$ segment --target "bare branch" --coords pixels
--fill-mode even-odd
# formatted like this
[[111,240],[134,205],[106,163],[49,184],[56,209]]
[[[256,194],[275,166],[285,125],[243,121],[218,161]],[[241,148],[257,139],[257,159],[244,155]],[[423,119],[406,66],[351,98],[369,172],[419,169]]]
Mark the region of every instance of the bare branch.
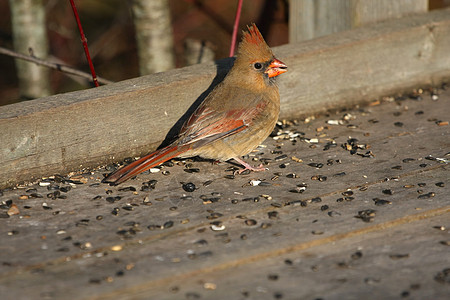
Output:
[[[50,62],[36,57],[23,54],[1,47],[0,48],[0,54],[2,54],[16,58],[24,60],[35,63],[35,64],[45,66],[49,68],[55,69],[65,73],[78,76],[86,79],[92,82],[92,75],[88,73],[78,70],[74,68],[56,63]],[[104,84],[110,84],[114,82],[112,81],[98,77],[97,77],[99,83]]]

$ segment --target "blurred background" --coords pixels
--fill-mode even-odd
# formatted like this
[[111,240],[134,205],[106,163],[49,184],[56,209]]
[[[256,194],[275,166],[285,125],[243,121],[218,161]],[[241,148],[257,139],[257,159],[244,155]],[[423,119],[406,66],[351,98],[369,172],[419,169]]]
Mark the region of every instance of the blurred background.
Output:
[[[238,0],[100,0],[75,0],[76,4],[88,43],[91,56],[98,76],[113,81],[119,81],[151,73],[222,58],[229,56],[231,38]],[[17,51],[29,55],[30,46],[35,56],[48,61],[70,66],[82,71],[89,72],[89,68],[83,49],[74,15],[69,1],[53,0],[0,0],[0,47]],[[31,75],[31,71],[23,70],[21,76],[14,58],[0,54],[0,106],[47,95],[89,88],[93,86],[88,80],[49,69],[42,75],[36,75],[41,82],[42,90],[26,92],[21,88],[18,77]],[[249,23],[256,23],[267,42],[271,47],[289,43],[289,7],[296,0],[244,0],[243,4],[237,41],[240,41],[242,31]],[[38,30],[38,24],[26,24],[31,18],[41,19],[43,31],[35,33],[31,30],[31,36],[38,40],[34,43],[24,38],[16,28]],[[429,0],[427,9],[438,9],[449,5],[449,0]],[[148,49],[147,65],[142,62],[146,60],[139,56]],[[37,46],[37,42],[43,42],[42,49]],[[27,13],[38,14],[28,18]],[[17,41],[23,41],[23,45],[19,46]]]
[[[114,81],[118,81],[140,76],[135,28],[133,6],[133,1],[115,0],[75,0],[76,4],[88,43],[90,54],[98,76]],[[162,1],[167,3],[172,36],[166,37],[173,41],[173,46],[168,52],[173,51],[173,63],[166,68],[178,68],[198,62],[200,54],[203,61],[228,57],[234,20],[238,1],[222,0],[170,0]],[[27,2],[41,2],[45,11],[45,19],[49,47],[47,60],[70,66],[89,73],[89,68],[84,52],[76,22],[69,1],[49,0]],[[246,25],[255,21],[269,45],[275,46],[288,43],[287,0],[243,0],[238,42],[242,31]],[[30,97],[20,96],[15,60],[11,57],[0,54],[0,105],[10,104]],[[55,70],[50,70],[50,93],[54,94],[88,88],[89,84],[86,80],[64,74]],[[0,10],[3,16],[0,20],[0,47],[13,49],[13,39],[10,3],[17,0],[6,1],[0,0]],[[189,59],[189,49],[194,52]],[[143,2],[160,2],[151,0]],[[34,50],[34,55],[40,57]]]

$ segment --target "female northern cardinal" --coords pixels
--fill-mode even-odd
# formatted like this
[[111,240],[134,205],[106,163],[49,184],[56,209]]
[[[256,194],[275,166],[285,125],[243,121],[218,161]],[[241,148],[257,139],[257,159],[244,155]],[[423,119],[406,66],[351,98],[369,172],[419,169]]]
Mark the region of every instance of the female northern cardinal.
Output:
[[225,161],[233,158],[245,167],[241,172],[247,169],[254,171],[262,171],[266,169],[261,166],[254,168],[239,158],[249,153],[269,136],[277,121],[280,108],[280,99],[277,85],[274,77],[287,71],[287,66],[275,57],[254,23],[244,33],[238,50],[236,59],[233,66],[223,81],[216,86],[184,124],[178,136],[177,140],[167,147],[160,149],[108,175],[103,181],[117,185],[138,174],[173,158],[177,157],[181,158],[199,156],[204,158]]

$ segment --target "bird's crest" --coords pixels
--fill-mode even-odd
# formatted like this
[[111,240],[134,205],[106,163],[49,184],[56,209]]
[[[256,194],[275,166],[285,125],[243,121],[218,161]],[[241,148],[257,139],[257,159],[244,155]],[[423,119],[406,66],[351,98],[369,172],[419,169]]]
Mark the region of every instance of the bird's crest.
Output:
[[244,40],[248,43],[259,45],[262,43],[266,44],[265,43],[264,39],[262,36],[260,32],[254,23],[249,26],[247,26],[248,32],[244,32],[243,34],[244,34],[243,40]]
[[245,60],[252,59],[252,60],[257,59],[264,61],[271,59],[272,55],[272,52],[255,24],[251,24],[250,26],[247,26],[248,32],[243,32],[243,37],[241,42],[239,46],[237,57]]

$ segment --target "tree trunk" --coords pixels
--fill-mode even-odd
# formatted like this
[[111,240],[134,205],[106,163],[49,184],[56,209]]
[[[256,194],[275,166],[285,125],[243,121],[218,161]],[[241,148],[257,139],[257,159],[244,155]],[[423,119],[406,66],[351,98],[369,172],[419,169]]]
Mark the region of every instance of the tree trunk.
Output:
[[[42,0],[10,0],[13,38],[14,48],[17,52],[25,54],[30,54],[30,48],[33,55],[37,57],[46,60],[48,53],[48,44],[45,20],[45,10]],[[32,99],[50,95],[51,94],[49,77],[50,71],[48,68],[25,61],[16,59],[17,74],[19,81],[20,97],[24,99]]]
[[175,67],[174,61],[173,40],[170,13],[168,0],[131,0],[132,5],[138,50],[140,74],[145,75],[157,72],[166,71]]

